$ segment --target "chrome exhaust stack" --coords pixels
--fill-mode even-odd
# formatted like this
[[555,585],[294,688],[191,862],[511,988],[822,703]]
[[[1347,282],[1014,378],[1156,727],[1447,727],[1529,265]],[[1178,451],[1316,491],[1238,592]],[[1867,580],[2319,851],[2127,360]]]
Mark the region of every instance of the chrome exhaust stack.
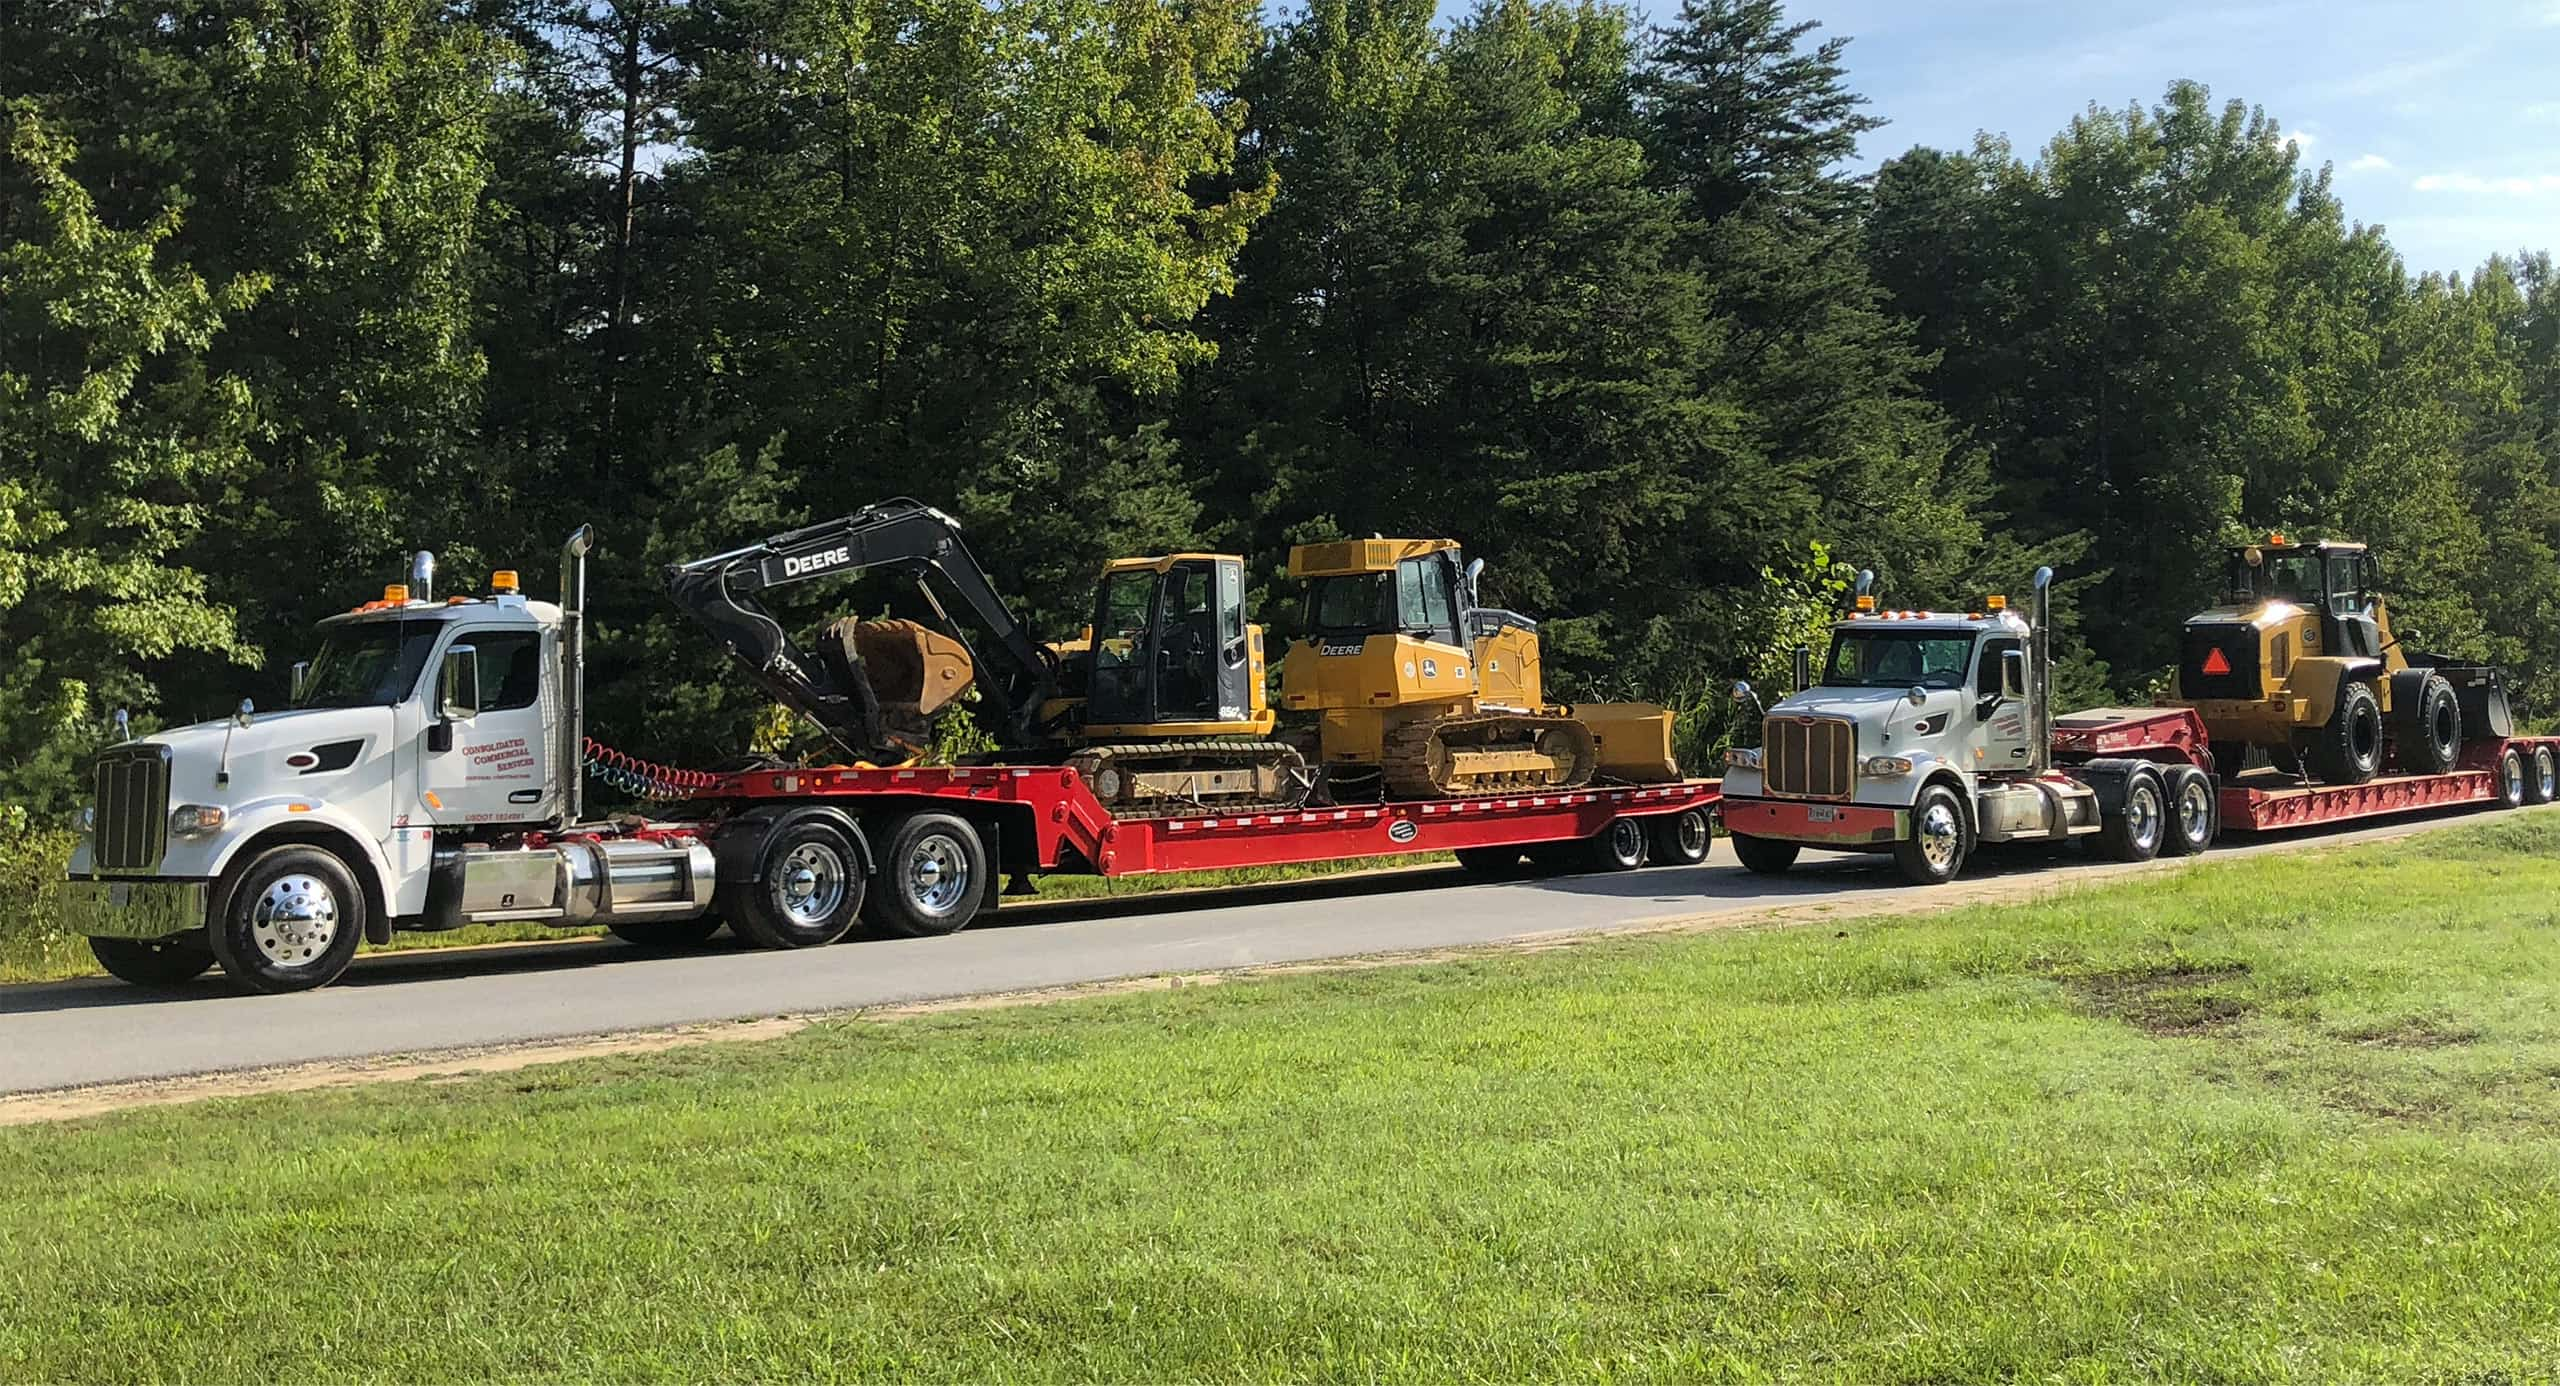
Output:
[[410,600],[417,602],[430,602],[434,601],[433,586],[436,569],[436,559],[432,552],[420,549],[413,554],[409,570],[408,591]]
[[2051,682],[2053,666],[2051,638],[2051,590],[2054,574],[2050,566],[2040,566],[2033,575],[2032,586],[2030,639],[2034,680],[2030,695],[2030,709],[2034,738],[2032,762],[2039,772],[2050,767],[2053,721]]
[[586,557],[595,541],[592,526],[582,524],[569,536],[562,549],[561,640],[562,709],[559,752],[556,758],[563,777],[563,813],[566,824],[579,823],[583,810],[584,757],[584,608],[586,593]]

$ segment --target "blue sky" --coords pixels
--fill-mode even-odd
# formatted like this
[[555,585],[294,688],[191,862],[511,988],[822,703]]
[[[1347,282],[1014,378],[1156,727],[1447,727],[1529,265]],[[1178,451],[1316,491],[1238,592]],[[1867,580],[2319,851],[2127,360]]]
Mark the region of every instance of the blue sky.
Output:
[[[2493,252],[2560,248],[2560,0],[2331,0],[2327,3],[2166,2],[2093,4],[2056,0],[1791,0],[1790,18],[1820,20],[1823,33],[1853,36],[1846,57],[1852,83],[1891,124],[1867,138],[1863,166],[1918,144],[1967,149],[1979,129],[2006,135],[2029,157],[2088,104],[2152,104],[2174,78],[2201,80],[2219,101],[2236,97],[2263,108],[2300,139],[2306,165],[2334,164],[2337,189],[2350,220],[2383,224],[2412,271],[2470,269]],[[1643,0],[1649,14],[1671,13],[1677,0]]]

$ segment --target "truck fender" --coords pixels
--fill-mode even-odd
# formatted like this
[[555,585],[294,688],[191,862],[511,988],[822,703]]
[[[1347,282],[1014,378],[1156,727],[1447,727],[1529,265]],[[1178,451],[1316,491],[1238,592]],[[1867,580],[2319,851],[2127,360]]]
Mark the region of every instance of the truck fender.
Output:
[[717,881],[724,886],[759,882],[765,843],[771,834],[792,823],[817,817],[843,833],[853,846],[863,876],[875,875],[876,863],[866,834],[852,816],[831,804],[803,803],[758,808],[731,818],[712,833],[711,844],[717,866]]
[[1979,840],[1978,807],[1975,802],[1972,786],[1956,771],[1942,764],[1939,768],[1924,775],[1912,794],[1912,807],[1916,808],[1920,796],[1931,785],[1943,785],[1951,790],[1959,805],[1964,818],[1966,834],[1969,841]]
[[2369,657],[2329,656],[2303,656],[2294,661],[2287,683],[2289,693],[2307,702],[2307,718],[2301,725],[2316,727],[2327,725],[2336,710],[2340,686],[2349,680],[2375,682],[2378,698],[2384,700],[2383,712],[2390,712],[2390,686],[2380,678],[2383,668],[2381,661]]
[[[323,802],[296,813],[282,800],[245,806],[233,820],[233,830],[211,868],[214,879],[221,882],[234,864],[277,844],[302,843],[326,848],[341,859],[367,893],[367,941],[387,944],[391,931],[393,888],[392,871],[380,845],[350,818]],[[217,885],[212,907],[217,913],[228,906]]]

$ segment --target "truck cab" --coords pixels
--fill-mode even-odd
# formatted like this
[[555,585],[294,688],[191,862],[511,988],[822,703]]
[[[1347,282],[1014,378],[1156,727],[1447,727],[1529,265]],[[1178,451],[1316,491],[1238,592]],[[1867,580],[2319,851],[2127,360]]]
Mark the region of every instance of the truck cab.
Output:
[[[1889,853],[1915,884],[1951,881],[1980,843],[2098,838],[2111,855],[2139,858],[2211,838],[2212,784],[2196,767],[2092,756],[2057,764],[2045,616],[2051,570],[2038,570],[2035,621],[2023,620],[1996,596],[1972,613],[1880,609],[1862,592],[1857,610],[1836,624],[1825,658],[1806,672],[1802,687],[1756,716],[1759,744],[1728,751],[1723,816],[1743,865],[1766,874],[1789,869],[1802,847]],[[1758,704],[1745,684],[1735,693],[1749,715]]]

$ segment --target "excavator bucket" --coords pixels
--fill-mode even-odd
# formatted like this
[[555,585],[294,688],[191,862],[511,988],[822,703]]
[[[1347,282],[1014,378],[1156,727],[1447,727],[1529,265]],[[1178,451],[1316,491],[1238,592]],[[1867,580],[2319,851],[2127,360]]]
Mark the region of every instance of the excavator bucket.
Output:
[[1602,776],[1630,783],[1662,783],[1680,778],[1672,746],[1673,713],[1657,705],[1645,703],[1588,703],[1571,705],[1571,715],[1591,728],[1598,742],[1599,772]]
[[826,630],[826,641],[845,656],[844,669],[854,672],[867,683],[884,722],[898,729],[920,731],[932,716],[968,689],[974,678],[974,666],[965,646],[957,639],[910,620],[846,620],[836,622]]

